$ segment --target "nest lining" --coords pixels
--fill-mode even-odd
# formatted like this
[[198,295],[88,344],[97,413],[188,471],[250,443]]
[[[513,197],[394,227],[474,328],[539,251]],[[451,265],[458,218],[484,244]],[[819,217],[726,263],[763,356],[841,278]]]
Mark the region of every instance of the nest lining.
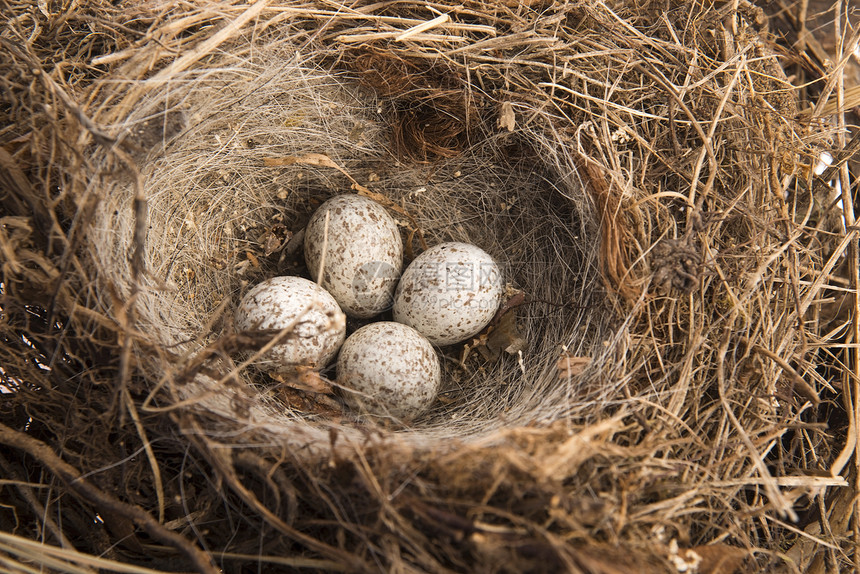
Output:
[[[288,541],[270,539],[272,554],[307,549],[347,566],[343,552],[405,568],[459,568],[477,558],[498,569],[530,565],[526,548],[538,548],[544,567],[611,569],[594,550],[609,541],[667,564],[672,539],[765,564],[778,563],[785,547],[800,564],[822,565],[824,553],[795,530],[815,527],[816,501],[831,513],[851,499],[842,488],[829,503],[813,490],[840,484],[820,472],[845,468],[843,412],[829,379],[850,378],[849,358],[838,345],[851,326],[820,302],[845,290],[836,266],[847,249],[839,216],[812,213],[804,202],[805,165],[817,158],[826,136],[797,118],[791,87],[763,43],[749,5],[730,17],[742,34],[729,34],[724,12],[658,3],[613,8],[601,3],[553,8],[551,21],[527,10],[475,5],[459,8],[448,38],[350,40],[420,20],[424,6],[399,5],[381,19],[359,12],[275,11],[220,51],[169,77],[124,63],[90,94],[99,122],[140,139],[134,160],[141,166],[149,221],[145,264],[135,269],[135,187],[110,150],[82,168],[69,151],[60,185],[84,222],[97,192],[99,215],[87,231],[85,265],[58,290],[57,305],[68,313],[64,360],[54,365],[52,384],[68,392],[59,370],[92,348],[93,363],[132,342],[134,378],[124,380],[145,417],[145,432],[168,452],[177,424],[193,446],[177,446],[177,459],[198,452],[241,498],[246,516],[286,533]],[[249,284],[269,274],[303,271],[285,236],[301,227],[317,203],[353,184],[337,169],[301,164],[278,168],[264,166],[267,156],[297,156],[324,152],[352,178],[408,208],[430,243],[454,238],[476,242],[500,259],[536,301],[520,313],[529,347],[524,375],[513,356],[463,372],[446,360],[450,405],[442,405],[409,430],[376,428],[366,434],[317,404],[283,413],[283,402],[246,370],[213,390],[213,382],[232,372],[229,310]],[[97,417],[115,382],[115,363],[74,371],[92,381],[83,407],[61,401],[75,393],[38,393],[38,384],[14,394],[39,427],[65,437],[57,422],[67,410],[87,412],[89,426],[58,446],[85,468],[108,466],[118,457],[93,436],[114,420]],[[315,535],[305,537],[271,519],[242,487],[264,485],[277,475],[276,499],[292,501],[289,523]],[[210,504],[200,517],[231,524],[211,534],[180,525],[183,534],[230,548],[239,530],[219,512],[221,488],[207,488]],[[306,446],[331,444],[332,429],[346,437],[331,468],[308,463]],[[8,354],[9,371],[49,386],[48,375]],[[558,350],[568,346],[571,373],[581,357],[591,361],[584,373],[558,378]],[[53,325],[51,300],[31,305],[31,325]],[[5,266],[3,292],[19,296],[24,271]],[[50,338],[28,326],[41,360],[55,355]],[[466,86],[476,106],[451,106],[453,86]],[[194,12],[203,21],[248,14],[238,5],[223,13]],[[439,549],[423,535],[437,527],[453,542]],[[295,45],[310,46],[318,57],[295,62]],[[21,315],[13,297],[4,309],[18,330]],[[495,26],[510,35],[488,46],[486,28]],[[152,493],[146,465],[138,460],[135,476]],[[495,125],[508,121],[505,104],[516,114],[512,135]],[[10,349],[33,354],[11,330]],[[30,269],[25,281],[56,287]],[[521,254],[530,251],[551,263],[549,270]],[[295,487],[309,517],[295,512]],[[54,142],[68,134],[50,122]],[[830,562],[849,559],[841,550],[827,555]],[[598,269],[610,292],[598,290]],[[67,141],[87,140],[83,129]],[[797,512],[796,528],[783,524]]]
[[[328,72],[311,63],[282,58],[292,52],[281,47],[255,47],[253,58],[222,57],[146,96],[123,125],[132,135],[161,130],[167,142],[157,142],[140,163],[147,208],[145,273],[135,303],[141,330],[177,355],[189,358],[232,327],[232,311],[248,286],[278,274],[308,274],[288,235],[299,234],[314,208],[331,195],[349,191],[351,176],[411,215],[427,244],[461,240],[479,245],[500,262],[508,285],[523,290],[531,301],[520,310],[522,332],[529,344],[523,354],[493,361],[477,360],[477,350],[461,365],[461,348],[451,347],[443,353],[445,380],[442,402],[409,427],[418,442],[456,437],[466,439],[516,421],[550,420],[586,411],[613,393],[612,384],[585,391],[581,381],[558,375],[556,364],[562,348],[581,357],[603,353],[613,313],[601,299],[597,266],[597,227],[594,209],[572,162],[556,151],[557,143],[536,129],[511,134],[492,126],[458,156],[429,164],[398,159],[374,92],[339,74]],[[251,420],[293,437],[292,423],[305,427],[308,414],[287,408],[254,369],[230,374],[227,364],[218,384],[209,374],[178,394],[185,400],[234,418],[238,414],[212,385],[225,384],[251,404]],[[129,296],[133,289],[127,261],[134,248],[135,186],[106,183],[97,221],[89,235],[95,254],[117,290]],[[321,153],[350,174],[313,166],[266,167],[266,160],[303,157]],[[152,365],[164,380],[178,377],[170,365]],[[407,236],[414,226],[410,219],[394,211]],[[414,255],[421,247],[413,239]]]

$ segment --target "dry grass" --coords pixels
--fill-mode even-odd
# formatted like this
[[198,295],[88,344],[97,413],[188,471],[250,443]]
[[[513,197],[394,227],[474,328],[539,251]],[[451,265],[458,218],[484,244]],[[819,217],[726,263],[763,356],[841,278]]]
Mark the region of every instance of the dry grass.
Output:
[[[804,54],[773,45],[758,8],[643,3],[342,4],[322,2],[110,6],[96,2],[78,10],[12,6],[0,34],[2,84],[0,278],[1,529],[18,537],[0,540],[0,560],[10,568],[165,570],[291,570],[666,572],[694,562],[698,572],[831,571],[855,566],[857,429],[858,247],[853,213],[846,94],[836,69],[803,89],[820,104],[808,106],[784,71]],[[355,421],[321,379],[272,380],[243,361],[270,338],[232,330],[232,311],[248,285],[276,274],[302,274],[300,232],[315,207],[330,195],[351,190],[379,199],[398,217],[411,254],[445,239],[477,243],[502,263],[516,305],[484,342],[443,351],[445,390],[431,412],[414,421]],[[811,173],[824,149],[834,154],[845,200]],[[527,344],[520,354],[503,352],[514,326]],[[26,539],[56,546],[41,561]]]

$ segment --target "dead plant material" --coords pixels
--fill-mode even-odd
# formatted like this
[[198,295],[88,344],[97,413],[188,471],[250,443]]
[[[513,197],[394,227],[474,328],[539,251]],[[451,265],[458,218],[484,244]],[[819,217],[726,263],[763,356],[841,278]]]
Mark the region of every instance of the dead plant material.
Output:
[[111,495],[97,488],[83,477],[76,469],[61,459],[46,445],[20,432],[0,424],[0,441],[8,447],[20,449],[26,452],[57,475],[70,489],[89,502],[97,506],[97,510],[109,521],[114,521],[114,526],[124,538],[133,533],[133,529],[126,526],[132,522],[143,529],[156,540],[174,547],[181,552],[200,574],[213,573],[218,571],[207,554],[184,538],[167,530],[153,517],[142,509],[120,501]]
[[381,111],[389,113],[392,145],[400,158],[429,162],[435,158],[449,158],[457,156],[469,146],[471,133],[479,127],[480,111],[471,87],[466,81],[462,71],[439,60],[418,59],[400,55],[397,46],[366,44],[354,52],[346,51],[343,63],[358,73],[362,84],[374,90],[381,100]]
[[[5,561],[23,571],[64,567],[241,572],[263,570],[626,572],[860,571],[855,545],[860,527],[856,462],[860,413],[856,180],[856,130],[839,105],[856,104],[856,94],[835,71],[849,68],[856,33],[841,19],[831,43],[810,41],[803,4],[780,6],[797,40],[777,47],[756,4],[743,3],[404,1],[392,3],[301,1],[185,3],[165,12],[163,2],[5,3],[0,28],[0,433],[0,528]],[[442,241],[467,241],[486,249],[501,265],[512,298],[476,341],[442,350],[444,393],[427,413],[410,422],[359,419],[342,404],[329,371],[267,375],[254,368],[252,356],[289,333],[235,333],[232,311],[251,285],[274,275],[309,275],[301,256],[302,231],[317,205],[338,193],[359,193],[382,203],[401,226],[410,257]],[[824,150],[835,158],[831,170],[812,176]],[[60,544],[38,555],[22,541]],[[822,49],[841,46],[827,69]]]
[[685,294],[691,292],[698,284],[701,279],[702,265],[702,258],[700,251],[692,240],[692,236],[685,236],[685,238],[677,239],[662,239],[653,247],[652,264],[653,273],[652,282],[658,292],[667,293],[679,292]]
[[631,301],[639,296],[635,276],[631,275],[630,265],[626,251],[626,226],[623,218],[619,190],[613,190],[605,175],[599,167],[587,160],[582,160],[577,164],[589,189],[594,195],[601,214],[601,271],[610,288],[618,292],[624,299]]
[[557,372],[560,379],[567,379],[581,375],[592,360],[588,357],[579,357],[566,354],[562,354],[556,365]]

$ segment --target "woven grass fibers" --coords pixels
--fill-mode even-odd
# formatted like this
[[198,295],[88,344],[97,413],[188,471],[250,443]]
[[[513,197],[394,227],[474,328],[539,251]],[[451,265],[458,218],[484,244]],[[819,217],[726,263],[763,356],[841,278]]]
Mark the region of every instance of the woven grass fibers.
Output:
[[[842,151],[846,126],[804,108],[756,7],[654,3],[395,3],[222,3],[166,8],[157,2],[115,7],[97,2],[77,11],[17,7],[0,34],[7,126],[0,133],[5,213],[0,220],[2,351],[2,495],[0,556],[10,568],[135,568],[236,572],[293,570],[662,572],[823,571],[852,564],[854,414],[849,343],[859,326],[850,306],[856,285],[853,207],[812,174],[821,150]],[[508,300],[493,327],[471,342],[442,349],[443,392],[427,414],[405,421],[358,418],[340,403],[333,371],[274,377],[254,369],[252,356],[275,335],[235,332],[232,312],[250,286],[275,275],[308,275],[301,256],[302,230],[316,207],[339,193],[359,193],[383,203],[401,226],[409,258],[442,241],[474,242],[502,264]],[[57,550],[34,551],[31,540],[43,540]],[[846,167],[841,189],[853,185]]]

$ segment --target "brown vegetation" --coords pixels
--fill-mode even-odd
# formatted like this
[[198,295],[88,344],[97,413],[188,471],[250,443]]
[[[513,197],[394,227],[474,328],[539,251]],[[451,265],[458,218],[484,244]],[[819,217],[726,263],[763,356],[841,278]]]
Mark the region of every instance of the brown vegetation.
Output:
[[[763,11],[745,2],[441,2],[309,2],[165,3],[2,4],[0,66],[0,567],[19,573],[36,564],[50,571],[295,571],[661,572],[834,571],[858,566],[857,421],[860,415],[857,227],[854,218],[850,111],[860,100],[838,77],[852,55],[817,67],[815,49],[779,41]],[[399,220],[412,253],[443,240],[470,240],[488,251],[504,266],[512,300],[490,330],[467,346],[443,350],[445,389],[431,412],[414,421],[359,421],[343,408],[330,381],[313,373],[274,379],[255,370],[249,357],[272,336],[234,332],[231,313],[249,285],[271,275],[306,273],[301,260],[301,230],[315,207],[332,194],[349,190],[376,198]],[[812,173],[825,150],[833,155],[842,195]],[[785,11],[770,21],[796,27]],[[859,32],[842,27],[850,49]]]

